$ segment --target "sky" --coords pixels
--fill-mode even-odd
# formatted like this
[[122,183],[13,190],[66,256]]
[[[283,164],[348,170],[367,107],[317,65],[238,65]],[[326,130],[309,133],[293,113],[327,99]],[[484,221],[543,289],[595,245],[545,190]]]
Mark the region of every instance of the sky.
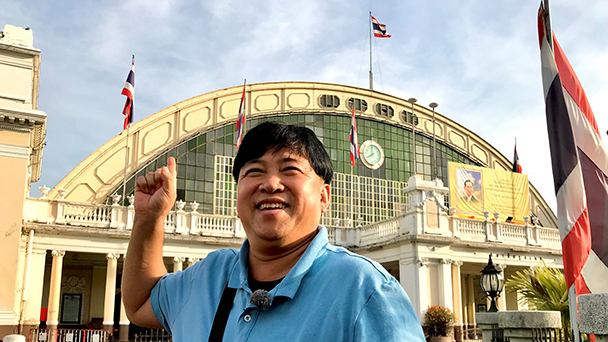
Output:
[[[182,100],[216,90],[248,83],[292,81],[326,82],[366,88],[368,84],[369,52],[369,11],[386,26],[391,39],[374,39],[374,90],[406,99],[416,97],[421,106],[437,101],[439,113],[467,127],[512,160],[515,137],[522,170],[552,208],[556,208],[542,87],[537,27],[538,1],[437,0],[421,1],[320,0],[292,1],[221,0],[193,1],[158,0],[154,1],[38,1],[0,0],[0,28],[7,24],[32,28],[34,37],[34,47],[42,51],[39,103],[37,107],[49,116],[40,180],[32,185],[31,196],[39,196],[38,187],[46,185],[52,188],[85,158],[122,130],[125,97],[120,94],[131,65],[131,55],[136,55],[135,122]],[[608,121],[608,0],[552,0],[551,5],[552,27],[584,88],[605,142]]]

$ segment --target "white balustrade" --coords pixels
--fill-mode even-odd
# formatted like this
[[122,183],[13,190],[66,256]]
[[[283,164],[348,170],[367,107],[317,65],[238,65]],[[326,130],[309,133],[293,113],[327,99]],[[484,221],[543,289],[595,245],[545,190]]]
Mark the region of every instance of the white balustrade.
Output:
[[336,235],[336,231],[335,227],[327,227],[328,237],[329,242],[333,244],[335,244],[336,240],[335,235]]
[[[68,224],[72,230],[84,227],[121,230],[131,229],[134,217],[134,208],[132,204],[128,206],[69,202],[62,200],[49,200],[45,198],[27,198],[24,216],[27,223],[54,224],[56,228]],[[442,232],[443,236],[456,237],[463,241],[476,241],[480,242],[499,241],[509,245],[530,246],[540,246],[546,248],[561,249],[561,242],[558,229],[540,227],[528,224],[523,225],[459,217],[455,215],[448,217],[450,229]],[[190,211],[184,211],[185,203],[180,203],[180,209],[170,212],[164,223],[165,234],[235,238],[245,238],[241,223],[236,217],[201,214],[197,212],[198,203],[192,203],[189,207]],[[388,220],[360,226],[360,219],[354,228],[345,220],[333,219],[334,226],[328,226],[329,241],[336,241],[337,236],[341,237],[339,243],[355,246],[365,246],[384,242],[400,236],[400,226],[408,216],[416,214],[411,212]]]
[[169,233],[171,234],[176,232],[176,213],[174,212],[170,212],[165,219],[164,225],[164,229],[165,233]]
[[487,222],[474,219],[462,218],[454,216],[452,218],[455,222],[455,224],[459,233],[459,237],[463,240],[482,241],[486,241],[486,226]]
[[375,223],[355,229],[361,229],[361,240],[359,244],[363,245],[385,241],[393,238],[399,236],[400,220],[401,216],[396,218]]
[[526,241],[526,227],[521,225],[505,223],[499,223],[500,228],[502,237],[506,243],[514,243],[518,244]]
[[76,225],[96,227],[109,227],[111,220],[111,206],[107,205],[100,205],[80,203],[65,202],[64,217],[66,223],[72,225]]
[[536,229],[538,236],[538,244],[544,247],[553,248],[561,248],[561,240],[560,235],[558,229],[538,227]]

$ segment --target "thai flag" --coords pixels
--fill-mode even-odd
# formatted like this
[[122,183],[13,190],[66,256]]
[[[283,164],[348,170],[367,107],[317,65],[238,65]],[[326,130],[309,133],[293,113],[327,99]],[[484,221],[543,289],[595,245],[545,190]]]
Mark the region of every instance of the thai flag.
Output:
[[390,34],[386,34],[386,25],[380,23],[377,19],[372,16],[371,15],[372,20],[372,24],[374,32],[374,36],[377,37],[386,38],[390,38],[391,36]]
[[236,123],[237,139],[235,150],[236,152],[240,146],[244,132],[245,123],[246,119],[245,114],[245,93],[246,79],[243,88],[242,96],[239,108],[238,118]]
[[514,150],[513,167],[512,171],[516,173],[522,173],[522,168],[519,162],[518,154],[517,151],[516,146],[515,144]]
[[351,165],[355,167],[355,160],[359,158],[360,154],[359,148],[358,139],[356,128],[356,124],[354,104],[353,105],[352,118],[350,134],[349,141],[350,139],[350,155]]
[[133,122],[133,111],[134,89],[135,83],[134,60],[134,55],[132,61],[132,66],[127,78],[126,82],[121,94],[127,97],[125,105],[122,113],[125,115],[124,126],[123,124],[123,129],[127,129],[129,125]]
[[[547,14],[541,2],[538,18],[538,28],[541,51],[542,73],[548,131],[552,161],[553,174],[558,208],[558,227],[561,235],[564,270],[567,286],[576,290],[576,294],[608,292],[608,193],[608,152],[602,142],[594,116],[582,87],[570,64],[552,32],[547,32],[546,23]],[[554,37],[551,44],[549,33]]]

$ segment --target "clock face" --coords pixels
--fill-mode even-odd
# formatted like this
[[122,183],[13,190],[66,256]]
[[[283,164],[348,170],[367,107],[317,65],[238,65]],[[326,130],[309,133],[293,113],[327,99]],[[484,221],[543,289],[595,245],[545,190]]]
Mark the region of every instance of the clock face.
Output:
[[364,164],[368,167],[372,169],[377,169],[383,164],[384,158],[384,154],[382,149],[378,143],[374,141],[368,140],[362,144],[361,148],[362,154],[362,160]]

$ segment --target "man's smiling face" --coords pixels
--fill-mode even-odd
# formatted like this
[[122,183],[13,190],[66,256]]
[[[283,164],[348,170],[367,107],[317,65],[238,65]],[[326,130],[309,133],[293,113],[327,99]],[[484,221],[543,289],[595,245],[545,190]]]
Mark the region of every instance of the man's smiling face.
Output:
[[308,158],[293,153],[287,149],[275,150],[270,147],[262,157],[249,161],[241,168],[238,179],[237,198],[237,211],[252,246],[286,246],[306,236],[315,230],[320,220],[321,213],[325,211],[329,203],[330,188],[311,166]]

